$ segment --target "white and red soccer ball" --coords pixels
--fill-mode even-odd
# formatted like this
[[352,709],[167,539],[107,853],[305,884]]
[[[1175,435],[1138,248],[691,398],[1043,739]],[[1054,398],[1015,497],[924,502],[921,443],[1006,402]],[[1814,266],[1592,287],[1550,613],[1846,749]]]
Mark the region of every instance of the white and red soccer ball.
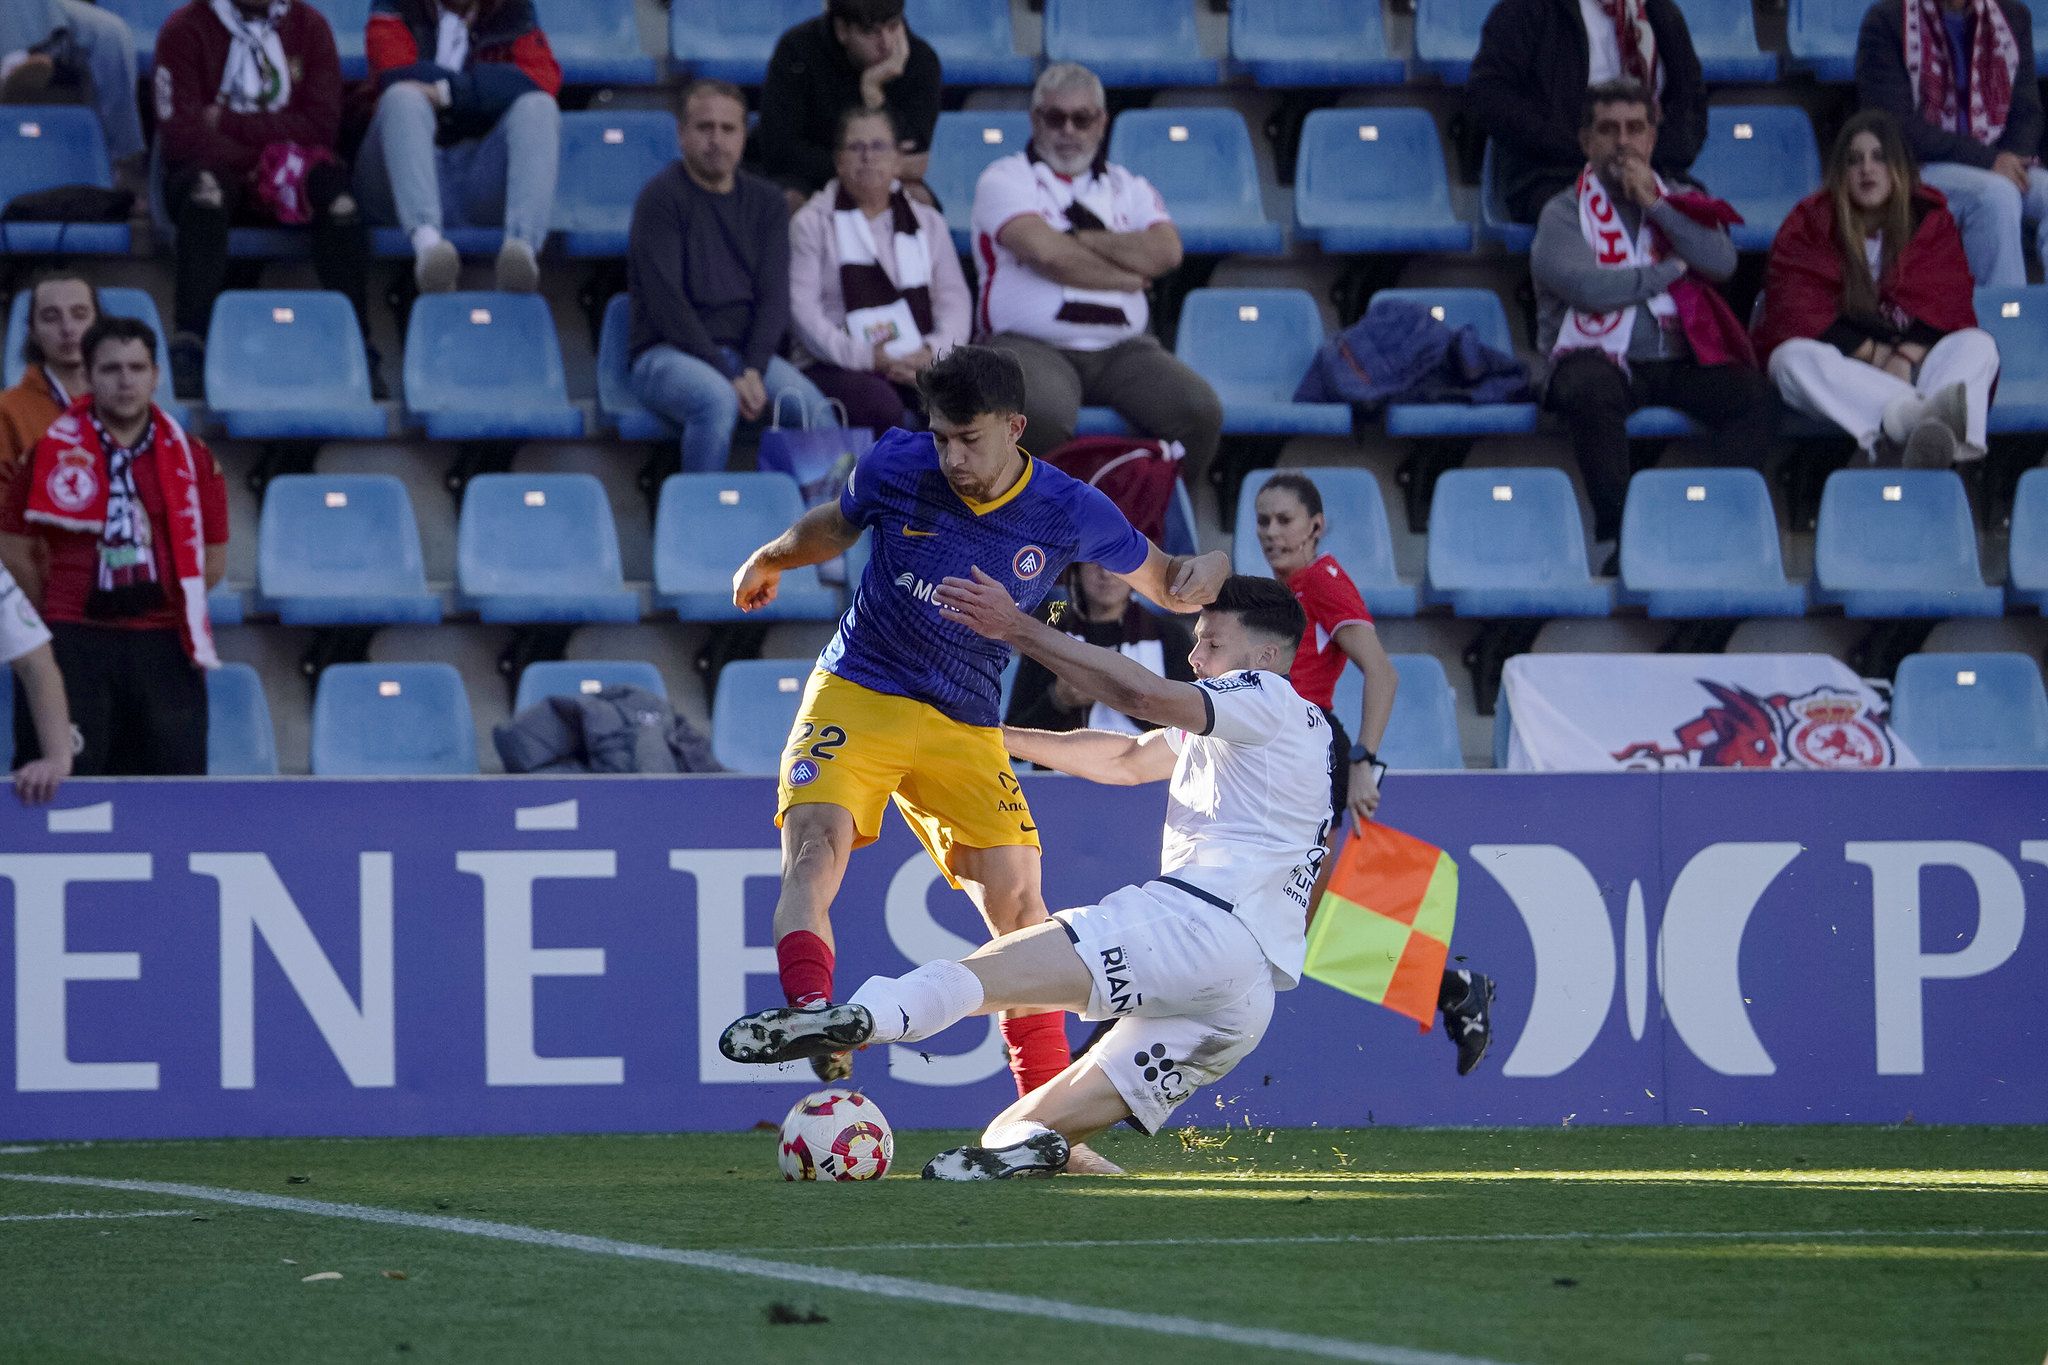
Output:
[[783,1122],[779,1137],[779,1164],[786,1181],[858,1181],[878,1179],[887,1173],[893,1158],[893,1131],[875,1101],[849,1089],[829,1088],[810,1093],[793,1106]]

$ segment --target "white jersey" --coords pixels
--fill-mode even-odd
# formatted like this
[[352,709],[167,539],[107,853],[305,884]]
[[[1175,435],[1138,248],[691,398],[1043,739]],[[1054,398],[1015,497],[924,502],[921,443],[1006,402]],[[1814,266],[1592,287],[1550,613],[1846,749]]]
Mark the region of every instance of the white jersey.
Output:
[[1223,903],[1249,928],[1277,976],[1291,988],[1303,972],[1309,897],[1323,853],[1330,817],[1331,731],[1318,707],[1302,699],[1283,675],[1245,669],[1196,683],[1209,707],[1210,721],[1203,734],[1169,729],[1165,739],[1179,757],[1171,779],[1162,850],[1162,873]]
[[51,640],[51,633],[12,576],[4,567],[0,567],[0,665],[10,664]]

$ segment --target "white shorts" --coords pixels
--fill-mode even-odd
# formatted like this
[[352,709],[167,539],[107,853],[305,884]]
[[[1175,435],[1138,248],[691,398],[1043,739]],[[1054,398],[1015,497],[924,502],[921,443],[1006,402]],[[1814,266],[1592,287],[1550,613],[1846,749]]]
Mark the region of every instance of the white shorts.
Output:
[[1274,1005],[1273,975],[1267,958],[1249,929],[1232,914],[1162,882],[1116,890],[1101,903],[1056,913],[1090,972],[1092,983],[1084,1020],[1118,1020],[1082,1060],[1100,1069],[1127,1103],[1137,1126],[1148,1134],[1156,1132],[1197,1087],[1218,1081],[1255,1048],[1269,1023]]

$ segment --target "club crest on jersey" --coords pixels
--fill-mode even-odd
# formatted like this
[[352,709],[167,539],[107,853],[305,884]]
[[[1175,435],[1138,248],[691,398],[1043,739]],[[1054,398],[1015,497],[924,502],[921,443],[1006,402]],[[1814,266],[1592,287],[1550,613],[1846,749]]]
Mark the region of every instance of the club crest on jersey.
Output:
[[791,765],[788,774],[788,784],[793,787],[802,787],[814,781],[819,775],[819,766],[810,758],[801,758]]
[[66,512],[79,512],[92,503],[99,491],[98,478],[94,457],[82,449],[72,448],[60,452],[47,480],[47,490],[52,502]]
[[1047,556],[1043,549],[1035,545],[1026,545],[1017,551],[1013,558],[1012,569],[1014,577],[1021,581],[1032,581],[1043,572],[1047,563]]

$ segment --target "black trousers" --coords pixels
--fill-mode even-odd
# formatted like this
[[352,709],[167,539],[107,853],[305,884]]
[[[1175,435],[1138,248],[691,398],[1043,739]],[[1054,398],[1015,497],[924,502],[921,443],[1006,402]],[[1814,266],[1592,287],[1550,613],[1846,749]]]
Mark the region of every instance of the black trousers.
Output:
[[[227,285],[229,232],[232,225],[275,226],[242,181],[216,174],[222,190],[222,202],[218,207],[195,202],[191,194],[203,167],[181,167],[167,175],[165,204],[177,227],[175,329],[202,337],[207,334],[213,303]],[[310,225],[314,267],[321,286],[348,297],[367,340],[366,284],[369,253],[367,224],[359,209],[339,219],[332,209],[337,200],[352,193],[349,173],[340,163],[328,162],[310,171],[305,188],[314,214]]]
[[1779,400],[1774,386],[1760,371],[1737,365],[1706,367],[1690,361],[1639,362],[1627,373],[1600,352],[1586,351],[1567,355],[1554,367],[1545,394],[1545,405],[1564,419],[1595,515],[1594,540],[1618,540],[1629,478],[1634,471],[1625,421],[1640,407],[1669,405],[1711,429],[1706,459],[1709,464],[1762,466],[1773,448]]
[[[73,763],[76,776],[202,776],[207,773],[208,699],[204,673],[188,659],[177,630],[144,630],[52,622],[52,648],[63,678],[67,704],[83,745]],[[17,765],[40,755],[40,747],[17,689],[15,732]]]

